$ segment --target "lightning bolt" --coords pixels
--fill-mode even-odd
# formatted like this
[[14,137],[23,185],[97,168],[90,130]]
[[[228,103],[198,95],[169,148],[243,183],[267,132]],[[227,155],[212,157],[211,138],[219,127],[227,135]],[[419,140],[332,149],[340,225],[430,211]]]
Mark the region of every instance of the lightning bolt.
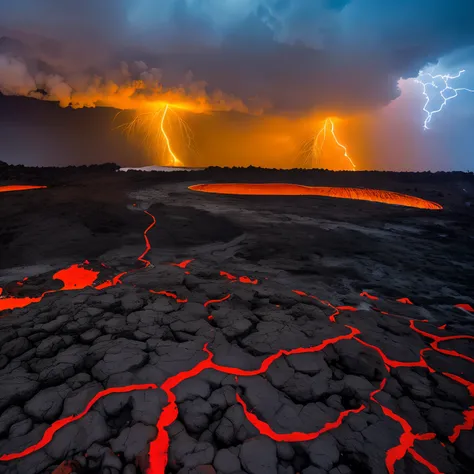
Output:
[[[453,75],[447,74],[440,74],[434,75],[420,71],[419,77],[414,82],[421,84],[423,88],[423,94],[426,100],[423,110],[426,114],[423,127],[425,130],[429,129],[428,125],[431,121],[433,116],[434,115],[442,111],[448,101],[458,96],[458,92],[464,91],[474,93],[474,90],[466,88],[454,88],[449,85],[450,81],[457,79],[466,71],[461,69],[457,74]],[[429,92],[429,88],[433,88],[437,90],[440,98],[441,97],[442,101],[441,105],[436,110],[429,110],[431,100]],[[421,78],[424,76],[428,76],[430,80],[425,83]],[[441,82],[441,84],[437,86],[436,81]],[[447,96],[448,93],[452,95]]]
[[165,124],[165,120],[169,109],[169,104],[166,104],[166,105],[162,114],[161,125],[161,131],[165,139],[167,145],[168,151],[172,158],[173,159],[172,166],[175,166],[182,165],[182,163],[177,157],[173,151],[171,147],[170,140],[166,132],[164,124]]
[[347,147],[340,143],[336,135],[334,122],[331,118],[327,118],[317,134],[303,145],[303,153],[306,164],[309,160],[312,166],[314,157],[319,158],[323,153],[328,132],[332,135],[334,141],[344,152],[344,156],[348,161],[355,172],[356,168],[356,165],[348,153]]
[[164,104],[160,103],[152,106],[151,110],[148,108],[143,111],[139,110],[135,118],[130,122],[119,127],[124,129],[125,133],[130,136],[140,132],[144,137],[144,144],[153,156],[156,156],[157,148],[164,148],[164,152],[170,157],[166,164],[174,167],[183,166],[183,163],[176,153],[174,148],[171,143],[169,123],[171,119],[170,113],[173,112],[173,117],[177,122],[180,128],[181,135],[185,137],[187,147],[192,149],[192,134],[187,124],[180,116],[175,108],[169,103]]

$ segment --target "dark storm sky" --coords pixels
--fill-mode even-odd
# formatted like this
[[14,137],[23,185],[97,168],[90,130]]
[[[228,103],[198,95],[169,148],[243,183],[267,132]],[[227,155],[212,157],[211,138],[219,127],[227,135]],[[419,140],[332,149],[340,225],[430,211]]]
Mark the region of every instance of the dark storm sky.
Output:
[[[459,101],[452,101],[433,123],[432,130],[423,133],[423,96],[412,80],[425,67],[439,63],[437,71],[444,73],[467,69],[459,87],[474,87],[474,0],[94,0],[72,1],[0,0],[0,89],[4,94],[29,96],[39,87],[53,100],[60,100],[65,105],[72,101],[77,106],[98,104],[104,92],[94,78],[120,85],[132,79],[159,79],[164,88],[182,86],[189,92],[206,83],[206,94],[212,95],[218,89],[230,109],[242,111],[242,105],[250,111],[262,108],[264,116],[302,117],[308,114],[349,116],[368,115],[364,136],[381,147],[393,148],[393,127],[405,127],[412,143],[402,149],[408,156],[405,164],[414,168],[469,169],[472,165],[472,134],[474,97],[463,96]],[[140,153],[139,149],[121,143],[121,138],[109,130],[102,136],[90,122],[107,123],[110,114],[96,111],[75,111],[58,119],[57,129],[52,125],[56,112],[39,104],[44,115],[42,137],[43,149],[51,134],[59,130],[66,147],[68,123],[74,140],[86,137],[97,144],[102,140],[101,151],[120,149],[126,161]],[[10,115],[11,108],[30,110],[31,104],[6,102],[3,98],[0,102],[0,153],[16,153],[13,123],[28,128],[32,113]],[[35,158],[26,150],[30,162],[44,163],[44,153]],[[91,150],[86,161],[101,160]],[[27,161],[24,156],[5,160]],[[398,89],[399,78],[407,79]],[[390,166],[395,166],[396,158],[391,158]]]

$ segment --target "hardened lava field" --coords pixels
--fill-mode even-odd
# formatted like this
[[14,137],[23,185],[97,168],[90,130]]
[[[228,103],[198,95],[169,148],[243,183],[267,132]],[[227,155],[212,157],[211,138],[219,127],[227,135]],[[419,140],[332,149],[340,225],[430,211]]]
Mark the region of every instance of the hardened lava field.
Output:
[[[187,188],[201,181],[267,181],[270,172],[201,171],[186,173],[117,174],[98,169],[80,172],[74,182],[63,183],[61,175],[34,179],[46,188],[2,194],[1,217],[3,223],[0,277],[0,473],[126,473],[233,474],[468,473],[472,464],[474,412],[474,303],[470,286],[474,257],[472,246],[472,213],[455,175],[415,177],[390,175],[391,187],[382,175],[301,174],[299,183],[306,186],[343,187],[339,180],[351,180],[345,188],[387,189],[438,204],[441,208],[421,209],[370,202],[309,196],[255,196],[194,193]],[[288,174],[273,172],[272,178],[289,183]],[[22,184],[30,185],[35,175],[24,174]]]

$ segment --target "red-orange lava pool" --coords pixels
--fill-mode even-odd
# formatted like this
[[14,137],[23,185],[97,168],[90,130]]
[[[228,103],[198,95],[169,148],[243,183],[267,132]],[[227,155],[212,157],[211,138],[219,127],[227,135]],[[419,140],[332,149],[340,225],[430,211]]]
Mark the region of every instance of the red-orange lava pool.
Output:
[[0,186],[0,193],[4,192],[21,191],[47,188],[47,186],[43,186],[25,185],[7,185],[5,186]]
[[276,183],[255,184],[241,183],[225,183],[223,184],[201,184],[190,186],[189,189],[195,191],[219,194],[242,195],[288,195],[311,196],[323,196],[327,197],[369,201],[424,209],[437,210],[443,209],[442,205],[416,197],[389,191],[370,189],[339,187],[322,187],[306,186],[294,184]]

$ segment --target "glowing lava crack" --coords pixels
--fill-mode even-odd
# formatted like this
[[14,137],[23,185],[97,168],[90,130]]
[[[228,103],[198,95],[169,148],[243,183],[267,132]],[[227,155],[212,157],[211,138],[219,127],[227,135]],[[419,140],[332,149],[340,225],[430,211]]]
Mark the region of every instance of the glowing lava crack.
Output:
[[229,183],[222,184],[201,184],[190,186],[189,190],[208,193],[235,195],[287,195],[310,196],[318,196],[368,201],[431,210],[441,210],[442,206],[440,204],[419,198],[390,191],[371,189],[350,188],[340,187],[315,187],[293,184],[277,183],[273,184],[269,183],[261,184]]
[[[137,271],[138,269],[122,272],[111,279],[94,286],[100,272],[89,269],[83,267],[90,264],[87,260],[82,264],[74,264],[67,268],[60,270],[53,275],[53,280],[63,281],[63,285],[60,289],[44,291],[39,297],[19,297],[3,295],[3,289],[0,287],[0,311],[11,310],[17,308],[22,308],[41,301],[46,295],[63,291],[81,290],[88,287],[92,287],[98,290],[102,290],[122,283],[121,279],[126,275]],[[143,211],[152,218],[151,224],[147,227],[143,234],[145,242],[145,249],[141,255],[136,259],[143,264],[142,268],[146,268],[152,264],[145,257],[151,249],[147,234],[156,224],[156,220],[154,216],[147,211]]]

